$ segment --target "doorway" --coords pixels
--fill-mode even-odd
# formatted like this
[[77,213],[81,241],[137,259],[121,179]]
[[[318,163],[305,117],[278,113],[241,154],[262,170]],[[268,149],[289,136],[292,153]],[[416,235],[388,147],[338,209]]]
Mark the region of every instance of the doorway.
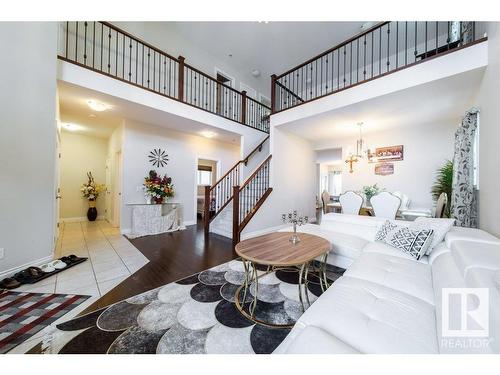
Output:
[[205,190],[207,186],[213,186],[217,182],[219,170],[219,161],[205,158],[198,158],[196,176],[196,189],[197,194],[196,215],[197,219],[203,219],[205,210]]
[[233,78],[220,70],[216,68],[217,91],[216,100],[216,113],[222,116],[231,117],[232,112],[234,107],[233,102],[233,97],[232,92],[233,91],[224,86],[234,87],[234,78]]

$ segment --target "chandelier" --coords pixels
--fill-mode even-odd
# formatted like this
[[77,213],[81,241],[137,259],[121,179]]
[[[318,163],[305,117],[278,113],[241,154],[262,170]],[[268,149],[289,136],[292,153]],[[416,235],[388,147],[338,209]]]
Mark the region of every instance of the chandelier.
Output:
[[346,164],[349,164],[349,172],[353,174],[353,164],[361,160],[366,156],[367,160],[370,161],[373,155],[370,149],[366,149],[366,144],[363,138],[362,133],[363,121],[356,124],[359,128],[359,137],[356,143],[356,153],[352,153],[352,151],[348,153],[348,157],[345,161]]

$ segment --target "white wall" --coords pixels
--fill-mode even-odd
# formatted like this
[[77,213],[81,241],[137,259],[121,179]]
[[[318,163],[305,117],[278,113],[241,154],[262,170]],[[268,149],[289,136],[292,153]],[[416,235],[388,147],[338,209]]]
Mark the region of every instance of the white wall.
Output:
[[281,214],[297,210],[300,215],[307,215],[311,218],[315,218],[315,205],[317,182],[317,176],[316,155],[309,142],[290,133],[275,127],[271,127],[271,152],[273,156],[271,162],[271,185],[273,191],[244,230],[242,235],[252,232],[281,225]]
[[[360,191],[364,185],[371,185],[377,183],[379,187],[391,191],[400,191],[408,195],[411,200],[411,207],[421,207],[432,208],[433,202],[430,191],[435,177],[436,170],[444,164],[445,160],[453,158],[454,135],[460,119],[444,121],[440,123],[422,124],[418,126],[400,127],[380,132],[371,132],[364,135],[365,142],[371,147],[379,147],[399,145],[404,145],[404,161],[394,161],[394,174],[385,176],[375,175],[374,171],[375,163],[368,163],[366,158],[353,164],[354,173],[349,173],[349,164],[342,163],[342,191],[352,190]],[[336,140],[331,140],[331,147],[342,147],[342,160],[346,160],[348,156],[347,148],[355,149],[357,137]]]
[[0,247],[5,249],[5,258],[0,260],[0,272],[14,270],[20,266],[34,263],[51,257],[54,248],[55,198],[56,106],[56,45],[57,28],[55,23],[19,23],[1,22],[0,27],[0,45],[8,49],[10,53],[3,53],[0,62],[0,101],[1,105],[0,120]]
[[500,203],[498,199],[500,190],[500,181],[498,161],[498,155],[500,136],[500,107],[498,98],[498,94],[500,79],[500,23],[496,22],[488,22],[488,65],[481,84],[478,96],[476,100],[476,104],[480,109],[480,131],[479,202],[479,224],[481,228],[494,234],[500,237]]
[[[240,147],[231,144],[185,133],[171,131],[157,126],[126,120],[124,124],[122,195],[121,226],[122,231],[127,232],[131,227],[131,209],[126,203],[145,203],[144,194],[139,188],[143,184],[144,178],[152,168],[163,174],[167,173],[173,180],[175,195],[170,201],[183,203],[183,215],[185,223],[194,224],[196,219],[195,213],[197,188],[196,173],[199,158],[218,160],[221,171],[227,171],[240,157]],[[153,148],[160,148],[166,150],[170,159],[167,166],[162,168],[153,167],[150,163],[147,156]]]
[[[62,198],[60,204],[60,218],[64,219],[85,217],[88,209],[88,201],[82,197],[80,189],[82,184],[87,182],[87,172],[91,172],[97,184],[105,184],[105,165],[108,152],[108,140],[104,139],[80,134],[72,133],[68,131],[62,131],[61,137],[60,185]],[[99,216],[104,216],[105,212],[105,203],[106,195],[104,191],[97,200],[96,205]]]

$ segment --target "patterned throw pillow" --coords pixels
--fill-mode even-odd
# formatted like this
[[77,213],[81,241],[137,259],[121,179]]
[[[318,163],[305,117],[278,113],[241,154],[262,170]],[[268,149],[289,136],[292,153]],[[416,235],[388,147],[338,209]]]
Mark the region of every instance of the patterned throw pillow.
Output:
[[418,260],[425,255],[427,250],[432,243],[434,230],[430,229],[413,229],[410,227],[400,226],[388,220],[382,225],[382,226],[378,232],[377,232],[375,240],[379,241],[398,249]]
[[409,227],[414,230],[431,229],[434,231],[432,243],[427,250],[426,255],[429,255],[433,249],[435,247],[444,240],[445,236],[448,232],[454,225],[455,219],[439,218],[430,218],[418,217],[415,221],[411,223]]
[[380,228],[376,234],[375,239],[375,241],[384,241],[387,236],[396,229],[399,227],[388,220],[387,219],[382,226]]
[[429,229],[419,230],[413,230],[407,227],[402,227],[384,240],[385,243],[398,249],[418,260],[424,255],[432,242],[433,230]]

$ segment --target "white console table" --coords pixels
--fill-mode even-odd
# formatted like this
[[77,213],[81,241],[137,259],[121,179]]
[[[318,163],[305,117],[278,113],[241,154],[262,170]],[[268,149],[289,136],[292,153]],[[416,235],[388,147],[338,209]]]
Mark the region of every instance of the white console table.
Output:
[[130,238],[135,238],[144,236],[176,231],[185,229],[182,218],[182,205],[178,203],[149,204],[144,203],[134,203],[126,205],[131,207],[132,211],[132,228],[131,233],[127,236]]

